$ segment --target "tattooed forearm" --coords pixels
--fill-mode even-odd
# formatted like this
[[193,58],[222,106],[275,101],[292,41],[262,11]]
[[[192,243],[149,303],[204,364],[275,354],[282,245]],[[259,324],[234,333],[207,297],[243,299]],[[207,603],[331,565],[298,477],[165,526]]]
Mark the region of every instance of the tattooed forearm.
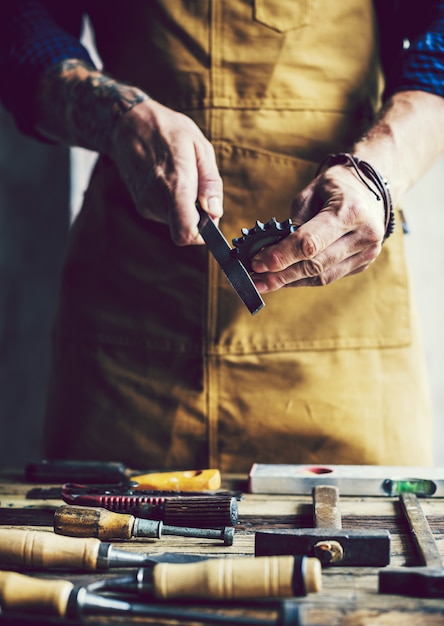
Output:
[[81,61],[73,59],[65,61],[51,69],[44,77],[39,86],[36,98],[36,127],[39,132],[51,139],[71,145],[81,146],[105,154],[109,152],[111,135],[114,127],[119,118],[141,102],[150,98],[138,88],[121,83]]

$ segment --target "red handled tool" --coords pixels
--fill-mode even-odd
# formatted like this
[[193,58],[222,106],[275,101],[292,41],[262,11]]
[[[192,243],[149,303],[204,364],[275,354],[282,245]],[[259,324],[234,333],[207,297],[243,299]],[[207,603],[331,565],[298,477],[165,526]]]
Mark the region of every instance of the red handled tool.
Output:
[[118,513],[125,513],[144,519],[159,520],[170,525],[208,528],[230,526],[235,526],[238,521],[238,509],[236,497],[213,495],[171,496],[145,495],[140,491],[124,490],[118,487],[108,490],[69,483],[62,486],[61,497],[67,504],[96,507],[100,507]]

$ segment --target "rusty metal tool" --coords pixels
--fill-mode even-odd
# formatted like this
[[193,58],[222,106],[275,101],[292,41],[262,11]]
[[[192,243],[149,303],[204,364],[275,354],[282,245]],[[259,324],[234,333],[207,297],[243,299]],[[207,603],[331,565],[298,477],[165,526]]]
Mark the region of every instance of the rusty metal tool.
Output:
[[[88,621],[95,616],[109,615],[145,618],[169,620],[218,625],[227,624],[239,626],[301,626],[298,603],[291,598],[283,598],[266,602],[262,600],[254,605],[256,612],[265,609],[267,616],[271,610],[271,617],[255,617],[239,614],[234,604],[234,613],[230,612],[233,604],[226,605],[224,612],[220,611],[220,603],[217,607],[197,608],[168,603],[141,602],[129,600],[120,596],[104,595],[94,590],[94,585],[76,586],[70,580],[58,579],[40,579],[13,572],[0,572],[0,583],[1,623],[28,624],[30,616],[40,615],[48,618],[50,624],[54,618],[67,619],[69,623]],[[38,624],[46,623],[39,620]]]
[[238,511],[237,498],[230,496],[203,495],[199,496],[169,496],[144,495],[140,492],[136,491],[113,489],[108,490],[94,489],[83,485],[67,484],[62,487],[60,496],[68,504],[84,506],[101,507],[117,513],[124,513],[147,519],[159,520],[166,524],[195,527],[208,528],[228,526],[235,526],[238,521]]
[[415,494],[402,494],[399,499],[403,513],[408,522],[411,534],[423,565],[414,567],[388,568],[379,572],[379,589],[380,593],[398,594],[409,596],[431,598],[444,598],[444,566],[441,554],[419,500]]
[[316,556],[323,565],[342,566],[386,566],[390,560],[390,534],[387,530],[373,529],[369,530],[351,529],[343,529],[342,524],[339,501],[339,491],[337,487],[319,485],[313,489],[313,502],[314,528],[296,529],[278,529],[257,531],[255,537],[255,552],[257,556],[285,554],[302,554]]
[[116,513],[100,507],[84,507],[72,505],[63,505],[56,510],[54,516],[54,529],[57,534],[78,537],[94,537],[104,540],[124,540],[134,538],[154,538],[159,539],[164,535],[171,535],[195,538],[221,540],[225,546],[232,546],[235,532],[234,527],[224,527],[220,529],[211,528],[203,529],[191,527],[185,527],[164,525],[162,521],[138,518],[128,514]]

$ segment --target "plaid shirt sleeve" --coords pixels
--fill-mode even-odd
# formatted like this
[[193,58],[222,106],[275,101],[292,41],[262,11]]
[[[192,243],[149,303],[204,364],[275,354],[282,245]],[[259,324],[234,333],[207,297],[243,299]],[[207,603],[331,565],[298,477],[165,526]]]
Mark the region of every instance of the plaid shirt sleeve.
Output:
[[444,0],[425,0],[421,3],[404,0],[375,0],[376,7],[379,12],[379,20],[381,40],[381,52],[386,78],[385,99],[397,91],[414,90],[420,90],[444,97]]
[[67,58],[75,58],[80,59],[93,66],[94,64],[85,48],[80,44],[79,39],[83,11],[80,2],[69,3],[73,6],[67,9],[67,3],[59,1],[59,7],[63,4],[63,25],[59,22],[56,11],[51,10],[51,0],[47,2],[35,0],[12,0],[14,1],[1,3],[0,12],[0,99],[6,109],[12,113],[19,128],[27,134],[35,135],[33,128],[33,96],[37,82],[46,71],[56,64]]
[[[32,102],[36,84],[42,75],[51,67],[67,58],[77,58],[94,66],[89,54],[79,41],[81,20],[87,1],[63,2],[56,0],[11,0],[0,4],[0,99],[6,108],[12,112],[20,129],[29,134],[34,134],[33,127]],[[380,28],[380,45],[386,80],[385,98],[397,91],[410,90],[420,90],[444,96],[444,0],[423,0],[421,4],[407,0],[374,0]]]

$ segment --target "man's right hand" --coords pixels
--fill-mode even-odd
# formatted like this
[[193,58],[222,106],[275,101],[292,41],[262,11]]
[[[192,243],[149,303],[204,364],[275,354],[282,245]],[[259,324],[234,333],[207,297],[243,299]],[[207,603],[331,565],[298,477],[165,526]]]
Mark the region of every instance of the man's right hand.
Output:
[[49,70],[42,78],[37,88],[35,102],[35,127],[40,134],[55,141],[92,150],[112,158],[126,184],[139,213],[143,216],[169,225],[173,241],[178,245],[204,243],[197,230],[199,218],[195,203],[198,198],[202,208],[217,220],[222,214],[222,182],[217,166],[213,147],[193,121],[185,115],[174,111],[151,99],[139,88],[124,84],[78,59],[67,59]]
[[189,245],[203,242],[198,236],[197,225],[198,220],[195,205],[196,197],[200,200],[202,206],[213,218],[218,219],[222,214],[222,182],[217,166],[213,147],[191,119],[160,104],[153,100],[147,99],[135,106],[121,117],[113,134],[110,157],[114,160],[140,214],[146,218],[169,224],[172,238],[177,245]]

